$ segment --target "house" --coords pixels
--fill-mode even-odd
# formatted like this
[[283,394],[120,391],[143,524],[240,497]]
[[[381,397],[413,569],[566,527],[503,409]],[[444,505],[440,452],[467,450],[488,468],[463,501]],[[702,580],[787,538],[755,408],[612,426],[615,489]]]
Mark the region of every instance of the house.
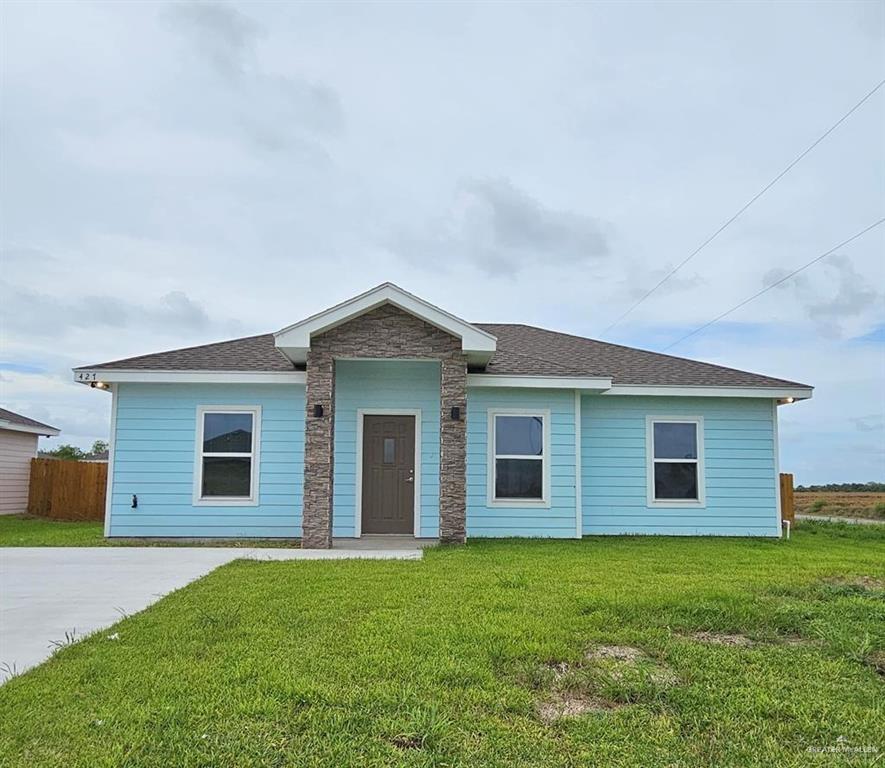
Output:
[[27,512],[31,459],[37,457],[38,436],[57,436],[60,431],[55,428],[8,410],[0,408],[0,514],[18,514]]
[[73,370],[76,381],[113,393],[106,532],[107,536],[218,537],[300,537],[306,547],[330,547],[332,538],[395,533],[459,542],[468,537],[578,537],[589,534],[780,535],[777,432],[777,406],[812,397],[809,385],[521,325],[470,323],[388,283],[274,333],[125,359]]

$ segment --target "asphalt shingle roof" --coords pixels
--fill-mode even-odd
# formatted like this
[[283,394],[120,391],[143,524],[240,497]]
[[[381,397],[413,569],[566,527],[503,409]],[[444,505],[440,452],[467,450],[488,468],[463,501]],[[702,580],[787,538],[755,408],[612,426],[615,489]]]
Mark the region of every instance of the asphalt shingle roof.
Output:
[[37,428],[45,428],[57,432],[57,428],[47,425],[43,423],[8,410],[0,408],[0,421],[6,422],[22,426]]
[[86,367],[90,370],[111,369],[181,371],[191,370],[206,371],[239,371],[243,372],[266,371],[290,372],[299,369],[275,347],[273,333],[255,336],[127,358]]
[[[478,327],[497,337],[499,349],[485,372],[502,375],[607,376],[617,385],[631,385],[749,387],[805,387],[809,385],[707,363],[576,336],[525,325],[479,323]],[[519,359],[512,353],[519,349]]]
[[[477,327],[497,337],[497,351],[483,373],[498,375],[520,375],[610,377],[615,385],[631,385],[745,387],[804,387],[808,385],[702,362],[585,338],[520,324],[494,324],[476,323]],[[297,371],[305,368],[293,364],[275,347],[273,333],[146,355],[84,367],[89,370],[113,369],[178,371],[187,370],[210,371]]]

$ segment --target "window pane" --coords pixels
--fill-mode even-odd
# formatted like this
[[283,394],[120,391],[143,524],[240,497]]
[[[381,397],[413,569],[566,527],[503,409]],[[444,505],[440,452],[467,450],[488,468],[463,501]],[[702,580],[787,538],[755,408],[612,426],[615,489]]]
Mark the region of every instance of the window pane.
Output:
[[655,463],[654,468],[655,499],[698,499],[697,476],[697,463],[671,463]]
[[543,452],[543,421],[541,417],[519,416],[496,416],[495,420],[496,438],[496,455],[527,455],[540,456]]
[[203,464],[202,497],[249,497],[251,481],[251,459],[247,457],[204,457]]
[[205,413],[204,418],[203,451],[209,453],[251,452],[252,442],[252,413]]
[[527,459],[496,459],[495,499],[543,499],[543,494],[543,461]]
[[384,438],[383,445],[383,464],[393,464],[395,461],[395,438]]
[[681,423],[659,422],[654,424],[654,458],[663,458],[678,459],[697,458],[697,423]]

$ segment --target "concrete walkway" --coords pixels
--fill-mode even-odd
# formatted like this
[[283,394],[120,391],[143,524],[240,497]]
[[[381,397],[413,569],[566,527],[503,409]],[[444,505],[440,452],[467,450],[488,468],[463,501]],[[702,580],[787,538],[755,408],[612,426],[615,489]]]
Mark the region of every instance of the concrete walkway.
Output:
[[272,548],[145,547],[66,548],[62,547],[0,548],[0,682],[43,661],[51,655],[56,643],[65,641],[66,635],[79,639],[94,631],[111,625],[123,617],[142,610],[166,594],[182,587],[226,563],[241,558],[264,560],[421,559],[421,546],[412,538],[410,545],[400,539],[395,542],[361,542],[359,547],[348,547],[338,540],[332,550],[276,549]]
[[840,523],[885,525],[885,520],[832,516],[815,515],[797,514],[795,519],[805,521],[818,521]]

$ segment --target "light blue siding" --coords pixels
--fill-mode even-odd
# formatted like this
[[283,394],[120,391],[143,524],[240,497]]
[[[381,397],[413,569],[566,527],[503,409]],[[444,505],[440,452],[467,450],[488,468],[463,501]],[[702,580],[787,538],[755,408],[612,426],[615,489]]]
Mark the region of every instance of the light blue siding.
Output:
[[[467,423],[467,535],[473,537],[535,536],[540,537],[576,537],[576,481],[574,392],[566,390],[470,388],[468,392]],[[549,410],[551,415],[549,455],[551,493],[550,508],[492,507],[488,506],[488,412],[497,408],[540,409]]]
[[[583,534],[641,534],[780,535],[776,509],[774,428],[771,399],[717,398],[583,396],[581,404]],[[647,504],[646,415],[704,417],[706,507],[652,508]]]
[[[110,536],[207,537],[301,537],[305,388],[295,385],[159,384],[125,383],[117,385],[116,435]],[[197,406],[204,405],[257,405],[262,406],[258,506],[193,506],[193,492]],[[138,495],[138,508],[131,509],[131,495]]]
[[336,361],[335,402],[333,520],[333,536],[353,537],[356,508],[356,465],[357,413],[359,409],[405,409],[421,411],[420,536],[437,537],[439,529],[439,480],[440,364],[435,361],[342,361]]

